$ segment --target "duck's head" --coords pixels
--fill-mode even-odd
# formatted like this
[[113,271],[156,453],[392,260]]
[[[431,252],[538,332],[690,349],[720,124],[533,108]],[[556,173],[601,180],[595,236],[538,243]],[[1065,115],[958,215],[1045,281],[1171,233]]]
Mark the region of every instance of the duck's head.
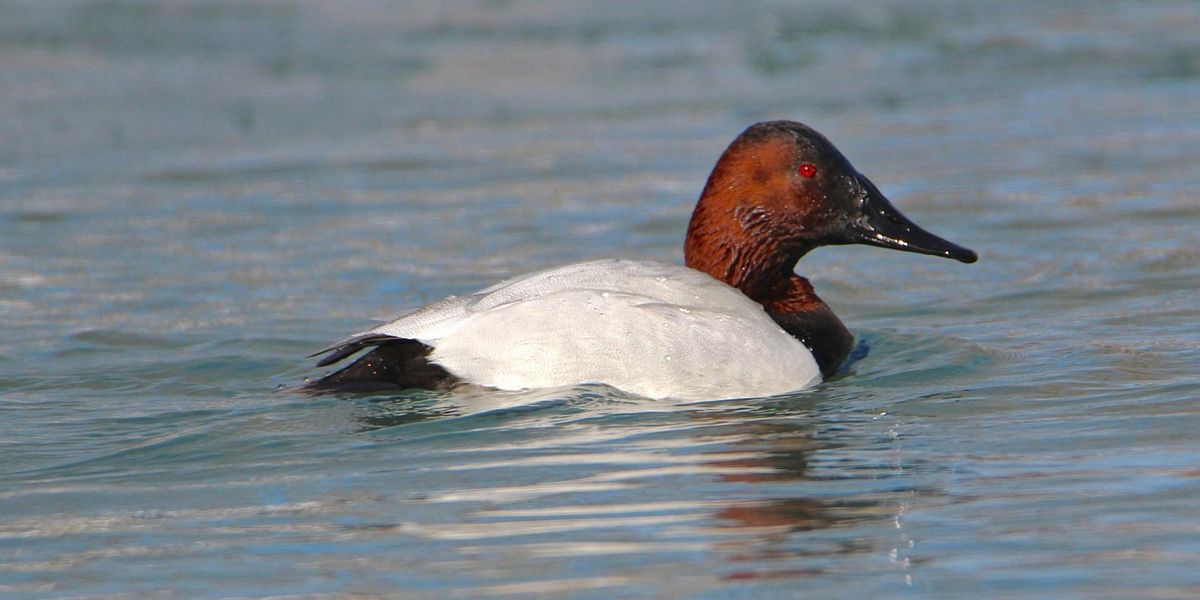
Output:
[[795,262],[809,250],[823,245],[862,244],[951,258],[968,264],[977,261],[975,252],[929,233],[908,219],[822,135],[799,122],[777,121],[754,124],[736,138],[718,160],[693,214],[684,248],[687,264],[752,294],[750,288],[767,286],[782,276],[791,276]]

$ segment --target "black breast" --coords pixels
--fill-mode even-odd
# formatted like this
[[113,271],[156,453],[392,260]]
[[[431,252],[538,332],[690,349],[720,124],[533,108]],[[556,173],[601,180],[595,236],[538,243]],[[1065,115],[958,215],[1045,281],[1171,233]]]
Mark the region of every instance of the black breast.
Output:
[[835,374],[846,359],[854,346],[854,337],[828,306],[823,305],[818,310],[781,314],[769,313],[778,325],[805,345],[812,353],[824,377],[828,378]]

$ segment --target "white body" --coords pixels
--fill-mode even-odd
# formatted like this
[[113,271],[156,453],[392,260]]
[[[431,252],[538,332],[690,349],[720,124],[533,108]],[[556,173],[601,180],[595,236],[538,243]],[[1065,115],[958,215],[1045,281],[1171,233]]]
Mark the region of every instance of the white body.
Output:
[[507,390],[550,387],[592,382],[606,384],[644,397],[689,400],[767,396],[800,389],[821,381],[820,371],[809,349],[780,328],[759,305],[732,287],[690,268],[653,262],[609,259],[566,265],[513,278],[465,297],[453,297],[417,310],[354,337],[381,335],[418,340],[433,348],[429,359],[465,382]]

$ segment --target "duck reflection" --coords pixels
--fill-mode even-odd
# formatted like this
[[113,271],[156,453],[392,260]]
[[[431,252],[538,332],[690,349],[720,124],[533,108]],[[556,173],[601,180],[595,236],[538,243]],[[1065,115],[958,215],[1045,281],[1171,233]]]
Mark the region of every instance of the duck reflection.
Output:
[[831,413],[801,399],[770,403],[759,400],[669,406],[615,395],[609,388],[584,386],[531,398],[528,392],[507,394],[489,391],[419,394],[360,403],[359,425],[365,430],[394,427],[399,438],[414,423],[440,419],[471,418],[447,468],[450,475],[421,493],[419,504],[475,503],[454,522],[408,523],[402,528],[409,533],[471,545],[476,553],[498,552],[557,558],[703,551],[726,567],[714,570],[724,580],[805,577],[829,568],[833,557],[861,557],[874,565],[877,556],[903,556],[904,535],[898,516],[914,492],[896,479],[905,469],[890,459],[892,443],[870,424],[873,415]]
[[586,402],[600,397],[604,386],[580,386],[563,390],[500,391],[465,385],[456,388],[441,390],[410,389],[397,393],[371,395],[350,393],[337,395],[347,400],[362,403],[357,419],[360,432],[364,432],[413,424],[429,420],[471,416],[499,411],[518,413],[537,410],[551,404]]
[[[790,415],[766,420],[730,422],[722,437],[730,440],[725,447],[707,454],[714,459],[704,462],[722,483],[750,485],[740,488],[750,499],[723,503],[712,515],[719,529],[742,534],[728,537],[717,546],[728,553],[728,562],[746,567],[723,574],[722,580],[803,577],[822,573],[822,569],[809,565],[815,558],[839,555],[885,553],[895,545],[894,535],[876,539],[860,535],[800,536],[838,529],[849,530],[875,522],[894,532],[898,513],[911,490],[881,490],[872,484],[858,494],[826,496],[831,486],[854,479],[886,481],[894,467],[842,460],[835,471],[814,466],[814,456],[822,452],[835,453],[842,444],[820,433],[821,415]],[[812,495],[796,494],[801,490],[810,490]]]

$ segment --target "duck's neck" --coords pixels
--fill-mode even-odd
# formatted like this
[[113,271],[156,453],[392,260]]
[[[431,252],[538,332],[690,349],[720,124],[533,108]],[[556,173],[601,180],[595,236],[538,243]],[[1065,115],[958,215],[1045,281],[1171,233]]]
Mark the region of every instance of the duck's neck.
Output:
[[831,376],[845,360],[853,346],[853,337],[836,315],[816,294],[808,280],[794,273],[794,264],[811,248],[786,233],[787,223],[762,208],[714,210],[713,205],[702,200],[697,206],[689,226],[684,248],[686,266],[703,272],[738,289],[763,306],[766,311],[783,329],[803,343],[812,353],[825,377]]

